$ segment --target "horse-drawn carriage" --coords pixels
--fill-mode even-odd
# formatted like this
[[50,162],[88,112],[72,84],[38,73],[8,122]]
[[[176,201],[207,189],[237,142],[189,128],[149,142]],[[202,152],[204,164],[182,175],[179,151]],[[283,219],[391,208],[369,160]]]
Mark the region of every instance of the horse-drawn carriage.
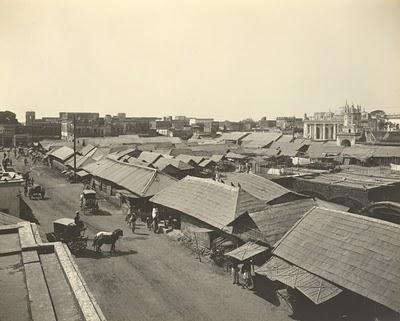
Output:
[[45,190],[43,186],[37,184],[33,184],[33,185],[28,187],[28,195],[30,199],[35,198],[40,198],[43,200],[45,196]]
[[84,214],[88,213],[93,214],[95,214],[98,209],[98,202],[96,198],[96,193],[94,190],[88,189],[84,189],[80,197],[80,207]]
[[66,243],[72,254],[78,253],[87,248],[88,237],[84,236],[85,227],[75,224],[74,219],[66,218],[62,218],[53,222],[54,232],[52,233],[48,233],[47,236],[48,241],[52,242],[59,241]]

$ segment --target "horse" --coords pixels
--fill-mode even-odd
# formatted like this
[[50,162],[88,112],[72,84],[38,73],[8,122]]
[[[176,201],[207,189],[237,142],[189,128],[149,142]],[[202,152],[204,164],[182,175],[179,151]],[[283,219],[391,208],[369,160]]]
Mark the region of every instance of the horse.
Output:
[[115,251],[115,244],[118,239],[123,236],[123,232],[121,229],[117,229],[112,232],[107,232],[101,231],[103,232],[98,232],[95,237],[94,237],[92,246],[95,248],[96,252],[100,252],[101,250],[101,246],[104,244],[111,244],[110,251],[110,253]]

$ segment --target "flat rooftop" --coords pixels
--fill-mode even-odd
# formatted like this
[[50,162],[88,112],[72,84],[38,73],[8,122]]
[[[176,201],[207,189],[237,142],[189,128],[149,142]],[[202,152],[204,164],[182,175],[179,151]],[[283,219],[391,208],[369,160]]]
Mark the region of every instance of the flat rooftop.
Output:
[[28,222],[18,222],[14,224],[0,226],[0,320],[5,321],[93,321],[105,321],[105,317],[87,287],[67,247],[60,242],[52,243],[42,243],[35,224]]

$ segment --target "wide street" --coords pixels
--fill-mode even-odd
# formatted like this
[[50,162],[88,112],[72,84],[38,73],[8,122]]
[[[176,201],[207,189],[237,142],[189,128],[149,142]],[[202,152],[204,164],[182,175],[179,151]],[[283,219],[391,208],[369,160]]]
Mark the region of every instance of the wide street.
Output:
[[[118,210],[102,199],[98,206],[111,215],[81,216],[88,228],[87,233],[90,239],[100,230],[111,231],[117,228],[123,228],[125,236],[116,243],[117,254],[109,255],[109,245],[104,245],[102,255],[94,255],[90,240],[87,255],[76,258],[80,270],[108,320],[227,320],[276,321],[291,320],[284,311],[248,290],[232,285],[228,275],[206,262],[199,262],[190,250],[165,235],[156,235],[148,231],[146,226],[141,222],[134,235],[124,224],[124,215]],[[60,173],[43,165],[33,165],[31,173],[36,182],[45,186],[47,195],[46,200],[26,200],[38,221],[41,235],[45,240],[45,234],[53,230],[52,223],[55,219],[63,217],[74,217],[74,213],[79,207],[79,196],[83,188],[82,184],[69,184]],[[16,168],[21,168],[23,160],[19,160]]]

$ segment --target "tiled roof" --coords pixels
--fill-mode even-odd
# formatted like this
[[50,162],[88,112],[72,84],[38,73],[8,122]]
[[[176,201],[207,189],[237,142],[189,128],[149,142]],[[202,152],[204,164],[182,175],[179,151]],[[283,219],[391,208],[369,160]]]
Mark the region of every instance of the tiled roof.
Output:
[[286,194],[292,193],[295,194],[295,193],[276,183],[261,176],[250,173],[230,173],[225,180],[224,178],[225,183],[230,185],[232,183],[236,186],[240,185],[246,191],[257,198],[267,203],[280,197]]
[[196,218],[216,228],[224,228],[238,217],[248,211],[260,209],[266,206],[263,203],[240,188],[228,186],[222,183],[216,182],[210,179],[205,179],[188,176],[158,193],[150,201],[177,210]]
[[400,312],[400,263],[399,259],[400,251],[400,225],[350,213],[318,208],[313,208],[277,243],[273,254],[295,265],[328,281],[381,304],[395,311]]
[[83,167],[83,169],[93,176],[96,176],[114,183],[142,197],[151,196],[175,182],[175,179],[158,171],[158,170],[144,166],[135,165],[109,159],[106,158]]

